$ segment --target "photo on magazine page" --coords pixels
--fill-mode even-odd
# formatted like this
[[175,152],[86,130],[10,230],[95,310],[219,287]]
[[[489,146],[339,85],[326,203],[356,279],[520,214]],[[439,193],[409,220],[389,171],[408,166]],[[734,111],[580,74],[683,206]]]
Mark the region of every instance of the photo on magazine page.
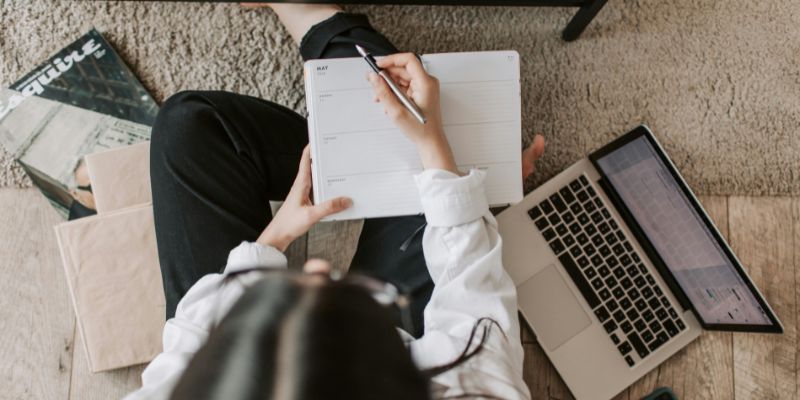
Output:
[[151,126],[159,109],[156,103],[106,40],[96,30],[92,30],[64,48],[19,80],[0,92],[0,144],[10,153],[59,213],[69,220],[96,214],[94,200],[84,156],[96,152],[149,140]]

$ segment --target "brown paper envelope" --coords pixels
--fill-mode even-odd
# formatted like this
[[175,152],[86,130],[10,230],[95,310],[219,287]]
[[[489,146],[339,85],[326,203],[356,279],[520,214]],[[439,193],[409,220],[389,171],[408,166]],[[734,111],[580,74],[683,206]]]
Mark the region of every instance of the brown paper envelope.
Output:
[[150,362],[162,349],[161,333],[164,325],[165,301],[156,247],[152,210],[150,204],[108,214],[89,217],[58,225],[56,231],[80,331],[84,341],[91,371],[95,372]]
[[137,144],[113,149],[85,156],[86,163],[92,187],[96,208],[99,214],[120,210],[126,208],[152,202],[149,169],[149,156],[150,142],[144,142]]

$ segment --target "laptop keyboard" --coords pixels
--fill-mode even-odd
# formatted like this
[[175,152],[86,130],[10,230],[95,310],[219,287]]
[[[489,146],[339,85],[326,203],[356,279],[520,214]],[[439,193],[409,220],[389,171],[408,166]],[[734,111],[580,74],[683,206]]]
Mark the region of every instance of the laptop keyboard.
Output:
[[684,323],[634,249],[585,176],[581,176],[529,210],[528,214],[544,237],[608,334],[611,340],[630,367],[635,365],[634,353],[642,360],[686,328]]

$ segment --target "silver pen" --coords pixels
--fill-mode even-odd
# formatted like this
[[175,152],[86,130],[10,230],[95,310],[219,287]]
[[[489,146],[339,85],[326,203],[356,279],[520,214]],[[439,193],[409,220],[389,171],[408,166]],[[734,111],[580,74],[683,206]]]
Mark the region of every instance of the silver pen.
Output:
[[362,47],[356,44],[355,46],[358,52],[366,61],[377,75],[379,75],[387,84],[391,90],[405,107],[420,123],[424,124],[426,123],[426,119],[422,112],[414,102],[406,96],[389,75],[389,74],[379,67],[373,56]]

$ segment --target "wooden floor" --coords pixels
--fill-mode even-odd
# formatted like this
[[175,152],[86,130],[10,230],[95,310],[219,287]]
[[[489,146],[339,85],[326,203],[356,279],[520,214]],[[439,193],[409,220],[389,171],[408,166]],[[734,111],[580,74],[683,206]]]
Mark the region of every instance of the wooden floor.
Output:
[[[800,271],[800,198],[776,197],[703,197],[702,202],[782,321],[787,331],[782,335],[707,333],[616,398],[636,400],[660,385],[672,387],[681,399],[799,399],[797,316],[800,297],[795,285]],[[106,373],[92,374],[88,372],[83,346],[75,330],[75,321],[52,228],[60,219],[34,190],[0,189],[0,324],[0,399],[67,399],[86,400],[119,398],[139,385],[141,366]],[[338,268],[347,266],[353,251],[352,245],[360,230],[359,223],[339,223],[319,226],[306,238],[291,247],[291,263],[297,266],[304,256],[329,258]],[[535,399],[570,399],[569,392],[530,334],[523,332],[526,361],[525,378]]]

